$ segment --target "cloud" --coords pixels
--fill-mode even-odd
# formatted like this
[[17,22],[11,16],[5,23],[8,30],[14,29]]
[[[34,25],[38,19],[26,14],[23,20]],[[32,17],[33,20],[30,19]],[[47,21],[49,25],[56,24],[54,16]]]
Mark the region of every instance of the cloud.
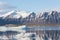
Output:
[[7,5],[9,3],[5,2],[0,2],[0,6],[3,5]]
[[55,11],[60,12],[60,7],[56,7],[52,8],[44,9],[40,10],[40,12],[48,12]]
[[17,7],[10,5],[10,4],[6,2],[1,2],[0,0],[0,13],[3,12],[7,12],[7,11],[15,9]]

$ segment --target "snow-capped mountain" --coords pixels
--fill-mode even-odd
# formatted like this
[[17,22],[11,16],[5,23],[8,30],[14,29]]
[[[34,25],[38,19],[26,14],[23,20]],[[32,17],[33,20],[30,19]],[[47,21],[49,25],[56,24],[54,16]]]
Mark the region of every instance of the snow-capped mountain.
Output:
[[25,18],[29,16],[34,17],[32,16],[38,17],[36,16],[41,17],[45,16],[44,17],[51,15],[52,16],[53,15],[60,14],[56,11],[48,12],[37,13],[31,12],[33,13],[29,13],[25,11],[19,11],[19,12],[15,10],[11,11],[7,13],[3,14],[5,15],[0,15],[0,17],[6,17],[4,18],[9,17],[13,18],[16,17],[17,19],[18,16],[22,16],[22,18]]
[[14,10],[10,12],[9,12],[2,16],[5,18],[19,18],[20,16],[15,12],[18,12]]
[[13,11],[6,13],[3,15],[1,16],[5,18],[11,15],[14,11]]
[[[60,23],[59,19],[60,21],[60,12],[56,11],[52,11],[48,12],[37,13],[31,12],[32,13],[24,11],[18,11],[14,10],[12,11],[0,16],[0,21],[1,19],[0,25],[2,22],[2,25],[4,21],[6,23],[7,21],[7,24],[20,24],[33,23],[40,23],[38,24],[44,23],[48,23],[46,24],[51,23]],[[5,19],[2,19],[3,18]]]
[[12,11],[11,11],[7,13],[6,12],[3,16],[2,14],[1,17],[6,18],[20,18],[18,17],[27,18],[25,17],[29,16],[30,13],[29,13],[25,11],[19,11],[19,12],[15,10],[14,10]]

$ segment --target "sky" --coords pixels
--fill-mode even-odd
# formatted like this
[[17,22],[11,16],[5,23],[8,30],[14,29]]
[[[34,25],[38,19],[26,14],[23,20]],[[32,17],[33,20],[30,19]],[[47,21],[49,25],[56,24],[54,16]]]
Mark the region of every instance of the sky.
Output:
[[10,10],[20,10],[27,11],[36,12],[47,9],[51,9],[58,8],[59,10],[60,6],[60,0],[0,0],[0,12],[3,12],[1,11],[5,12],[7,9],[7,11]]

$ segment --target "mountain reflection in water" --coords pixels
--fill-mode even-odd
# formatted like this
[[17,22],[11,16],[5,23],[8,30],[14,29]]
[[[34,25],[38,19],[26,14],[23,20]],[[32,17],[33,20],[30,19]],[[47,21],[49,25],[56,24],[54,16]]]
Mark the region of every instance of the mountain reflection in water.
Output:
[[[23,26],[19,26],[19,27],[5,27],[4,25],[3,27],[0,27],[0,40],[20,40],[21,39],[21,40],[34,40],[34,38],[35,38],[35,40],[60,40],[60,27],[57,27],[57,26],[52,26],[50,27],[50,26],[25,26],[23,27]],[[37,33],[35,35],[37,35],[35,37],[30,37],[29,35],[35,34],[34,33]],[[28,36],[24,36],[24,35],[28,35]],[[31,33],[31,34],[30,34]],[[29,35],[28,34],[29,34]],[[17,35],[18,35],[18,36]],[[17,37],[16,36],[17,36]]]

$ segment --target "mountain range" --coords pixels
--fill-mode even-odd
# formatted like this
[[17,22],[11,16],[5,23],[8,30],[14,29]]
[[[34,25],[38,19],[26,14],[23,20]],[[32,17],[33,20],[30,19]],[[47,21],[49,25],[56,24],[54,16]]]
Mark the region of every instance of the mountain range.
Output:
[[37,13],[33,12],[19,11],[14,10],[12,11],[11,11],[2,15],[1,13],[0,16],[0,26],[10,24],[20,25],[33,24],[56,24],[54,23],[60,24],[60,12],[56,11],[45,12],[41,12]]

